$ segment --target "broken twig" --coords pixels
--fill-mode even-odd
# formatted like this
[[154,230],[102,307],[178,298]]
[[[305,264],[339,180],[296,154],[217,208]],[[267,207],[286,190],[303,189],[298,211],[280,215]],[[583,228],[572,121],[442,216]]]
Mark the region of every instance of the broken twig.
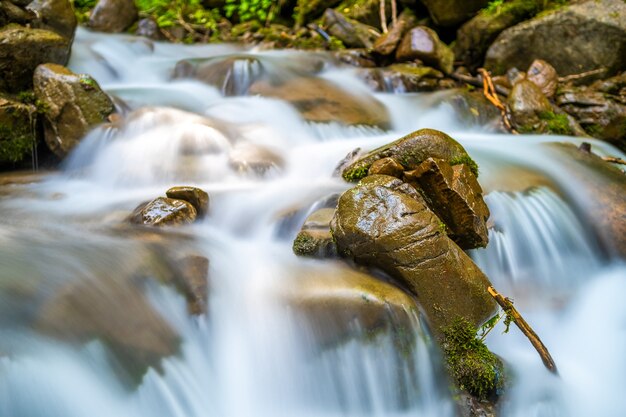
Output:
[[546,347],[538,336],[523,318],[513,305],[512,301],[499,293],[491,286],[487,288],[490,294],[502,308],[508,316],[512,318],[513,321],[516,325],[529,340],[540,356],[545,367],[551,372],[558,375],[558,372],[555,363]]
[[579,79],[588,77],[589,76],[603,73],[607,71],[607,69],[605,68],[601,68],[593,70],[592,70],[577,74],[567,75],[569,76],[559,77],[558,80],[559,82],[563,83]]
[[380,15],[381,27],[383,31],[383,33],[387,33],[388,31],[387,25],[386,10],[386,1],[384,0],[380,0],[380,11],[379,9]]
[[626,160],[620,159],[622,158],[612,157],[603,157],[603,160],[607,162],[624,165],[626,165]]
[[518,132],[514,129],[509,120],[506,107],[500,100],[490,75],[488,71],[482,68],[477,70],[483,79],[483,92],[485,97],[496,107],[500,110],[504,124],[509,131],[514,134],[518,134]]

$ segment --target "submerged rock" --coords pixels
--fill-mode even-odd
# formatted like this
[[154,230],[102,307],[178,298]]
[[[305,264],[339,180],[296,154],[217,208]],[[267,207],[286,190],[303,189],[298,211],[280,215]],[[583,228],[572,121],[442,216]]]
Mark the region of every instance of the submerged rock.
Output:
[[174,283],[177,288],[185,297],[187,302],[188,312],[193,315],[199,315],[206,314],[208,310],[208,304],[209,282],[208,277],[209,265],[209,261],[205,256],[194,254],[192,255],[187,255],[178,260],[177,265],[179,273],[174,276]]
[[490,47],[486,55],[485,66],[496,74],[503,74],[511,67],[526,68],[536,59],[543,59],[552,65],[561,76],[572,75],[603,68],[607,70],[603,75],[611,75],[626,69],[626,54],[617,51],[626,51],[626,3],[622,0],[589,0],[570,4],[503,31]]
[[195,187],[185,186],[170,187],[166,192],[166,196],[171,199],[183,200],[191,204],[195,209],[199,218],[203,218],[208,213],[209,205],[209,195],[201,189]]
[[194,222],[197,216],[197,212],[193,205],[186,201],[169,198],[159,197],[149,203],[138,206],[129,219],[130,223],[151,226],[177,226]]
[[285,163],[281,156],[270,149],[266,147],[249,143],[242,143],[235,144],[235,147],[229,152],[229,166],[238,173],[251,174],[258,176],[262,176],[273,171],[279,171],[284,167]]
[[389,115],[383,104],[370,96],[362,96],[351,93],[330,82],[320,78],[306,78],[293,78],[278,82],[258,81],[250,87],[249,93],[285,100],[294,106],[301,114],[304,119],[311,122],[324,123],[337,122],[349,125],[357,125],[376,126],[386,130],[390,125]]
[[430,209],[434,211],[437,216],[445,222],[448,236],[463,249],[470,249],[480,247],[486,247],[488,243],[488,234],[486,222],[489,217],[489,210],[483,199],[483,190],[468,165],[462,164],[452,166],[444,160],[429,158],[416,169],[405,173],[405,178],[408,182],[418,184],[421,189]]
[[397,161],[407,170],[415,169],[424,161],[429,158],[438,158],[447,161],[452,165],[464,163],[469,165],[474,174],[478,173],[477,166],[461,145],[445,133],[432,129],[421,129],[395,141],[369,152],[343,169],[342,176],[346,181],[355,182],[365,177],[372,164],[381,158],[392,157]]
[[112,33],[122,32],[130,27],[138,19],[138,11],[134,0],[99,0],[92,12],[89,21],[89,27],[97,31]]
[[36,143],[36,128],[37,112],[35,107],[4,97],[0,94],[0,166],[7,164],[19,163],[34,151]]
[[489,280],[472,261],[446,234],[446,226],[420,199],[403,191],[407,185],[396,178],[385,176],[370,176],[361,181],[356,187],[347,191],[340,197],[336,213],[330,226],[340,254],[363,265],[381,269],[404,284],[415,294],[426,313],[435,334],[440,335],[443,328],[452,324],[456,318],[461,317],[478,326],[492,316],[496,309],[496,304],[487,291]]
[[39,65],[34,74],[34,89],[36,97],[44,107],[44,126],[45,140],[51,151],[61,158],[65,157],[93,127],[106,121],[108,116],[115,110],[112,101],[101,89],[96,81],[88,75],[74,73],[61,65],[51,64]]
[[396,59],[400,61],[406,61],[419,60],[428,65],[434,66],[446,73],[451,73],[453,69],[454,58],[454,54],[450,48],[440,40],[436,32],[428,27],[422,26],[418,26],[408,31],[404,36],[396,52]]
[[305,256],[317,258],[325,258],[337,256],[337,248],[330,230],[330,224],[335,212],[335,208],[323,208],[315,211],[307,217],[301,229],[293,243],[293,252],[299,256]]
[[56,33],[47,30],[26,28],[15,24],[10,24],[0,29],[0,91],[15,92],[20,92],[31,88],[33,84],[33,73],[38,65],[46,63],[66,64],[69,58],[70,44],[67,39]]

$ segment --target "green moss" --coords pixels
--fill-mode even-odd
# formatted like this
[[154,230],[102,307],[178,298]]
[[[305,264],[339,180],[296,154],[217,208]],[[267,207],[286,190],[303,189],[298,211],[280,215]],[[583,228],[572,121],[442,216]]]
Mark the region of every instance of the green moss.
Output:
[[356,182],[366,177],[370,167],[370,165],[364,164],[355,167],[349,170],[344,170],[342,176],[346,181],[351,182]]
[[468,166],[473,174],[477,177],[479,176],[479,167],[477,163],[468,155],[467,154],[462,156],[461,156],[451,159],[449,163],[453,166],[456,165],[460,164],[464,164]]
[[462,390],[466,390],[472,395],[480,399],[486,399],[495,395],[503,388],[504,383],[502,362],[487,348],[483,342],[476,337],[477,329],[464,318],[457,318],[452,324],[442,330],[442,345],[448,370],[451,376]]
[[22,161],[26,155],[27,155],[32,151],[33,143],[33,135],[26,132],[17,132],[4,125],[0,125],[0,162],[7,162],[14,163]]
[[300,232],[297,236],[293,243],[293,251],[296,255],[301,256],[308,256],[316,253],[318,249],[318,244],[317,240],[306,233]]
[[590,135],[595,138],[600,138],[602,137],[603,129],[599,124],[594,123],[587,125],[583,126],[585,131]]
[[569,121],[566,115],[560,114],[556,114],[550,111],[551,112],[541,112],[539,115],[540,120],[546,123],[545,124],[547,132],[548,133],[563,135],[573,135],[574,133],[570,126]]

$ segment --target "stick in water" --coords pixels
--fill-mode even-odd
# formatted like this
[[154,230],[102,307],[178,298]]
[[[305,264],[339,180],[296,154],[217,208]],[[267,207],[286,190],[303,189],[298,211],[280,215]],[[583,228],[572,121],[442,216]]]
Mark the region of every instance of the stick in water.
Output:
[[513,305],[510,300],[499,293],[491,286],[487,288],[490,294],[503,309],[508,316],[511,317],[516,325],[529,340],[540,356],[545,367],[551,372],[558,375],[556,365],[548,350],[538,336],[523,318]]

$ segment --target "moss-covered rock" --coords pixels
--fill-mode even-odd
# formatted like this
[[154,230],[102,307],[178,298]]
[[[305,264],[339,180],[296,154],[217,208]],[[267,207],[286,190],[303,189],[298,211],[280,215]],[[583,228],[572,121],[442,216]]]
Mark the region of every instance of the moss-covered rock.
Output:
[[505,385],[504,368],[502,361],[488,349],[484,343],[476,337],[477,329],[472,323],[462,318],[457,318],[448,326],[443,329],[442,346],[448,371],[461,390],[466,390],[472,395],[480,399],[494,399],[503,391]]
[[456,317],[463,317],[474,325],[480,325],[494,314],[496,305],[487,291],[489,280],[471,260],[446,234],[446,226],[427,206],[416,191],[406,192],[411,186],[394,177],[376,175],[365,178],[355,187],[341,195],[331,228],[340,254],[366,266],[381,269],[408,287],[417,297],[425,312],[435,334],[440,335],[443,328],[452,324]]
[[346,47],[363,48],[371,48],[379,37],[379,33],[374,28],[370,26],[348,18],[332,9],[327,9],[324,14],[324,20],[328,33],[340,40]]
[[439,38],[435,31],[425,26],[417,26],[407,32],[400,43],[396,52],[396,60],[403,61],[421,60],[427,65],[433,66],[447,73],[451,73],[453,69],[454,57],[454,52],[443,42]]
[[18,101],[7,98],[0,95],[0,166],[19,163],[33,152],[36,144],[36,131],[35,127],[37,115],[36,108],[32,105],[24,104]]
[[[344,0],[334,9],[338,12],[349,18],[381,30],[380,7],[380,0]],[[385,0],[386,15],[388,20],[391,20],[391,0]]]
[[477,165],[470,163],[471,158],[460,144],[445,133],[432,129],[421,129],[393,142],[371,151],[346,167],[342,173],[342,177],[349,182],[356,182],[365,177],[371,165],[376,161],[383,158],[391,157],[398,161],[407,170],[416,169],[422,162],[431,157],[446,160],[452,165],[463,163],[468,163],[475,175],[478,175]]
[[324,258],[333,257],[337,255],[337,249],[332,235],[330,231],[330,224],[335,212],[334,208],[324,208],[314,212],[308,216],[296,238],[293,243],[293,251],[296,255],[309,257]]
[[88,131],[97,125],[106,121],[108,116],[115,110],[112,101],[100,88],[97,82],[88,75],[76,74],[61,65],[51,64],[39,65],[34,74],[34,89],[37,100],[45,106],[44,118],[44,126],[45,140],[51,151],[61,158],[65,157],[80,141]]
[[448,0],[444,1],[440,0],[421,0],[427,8],[432,18],[436,24],[443,26],[455,26],[467,20],[476,12],[487,5],[490,0]]
[[374,44],[373,48],[375,53],[385,56],[392,55],[402,40],[407,31],[416,25],[417,20],[413,12],[408,8],[403,10],[401,14],[398,16],[397,23],[390,28],[388,32],[379,37]]
[[71,42],[74,38],[75,31],[77,26],[77,19],[70,0],[33,0],[27,7],[36,14],[37,18],[32,23],[33,27],[49,30],[57,33],[67,39]]
[[300,26],[304,25],[305,23],[314,18],[321,15],[327,8],[333,7],[340,3],[341,0],[297,0],[296,13],[296,23]]
[[70,44],[68,40],[56,33],[47,30],[27,28],[12,23],[0,29],[0,91],[17,93],[31,88],[33,84],[33,74],[37,66],[43,63],[50,63],[65,64],[69,58]]

